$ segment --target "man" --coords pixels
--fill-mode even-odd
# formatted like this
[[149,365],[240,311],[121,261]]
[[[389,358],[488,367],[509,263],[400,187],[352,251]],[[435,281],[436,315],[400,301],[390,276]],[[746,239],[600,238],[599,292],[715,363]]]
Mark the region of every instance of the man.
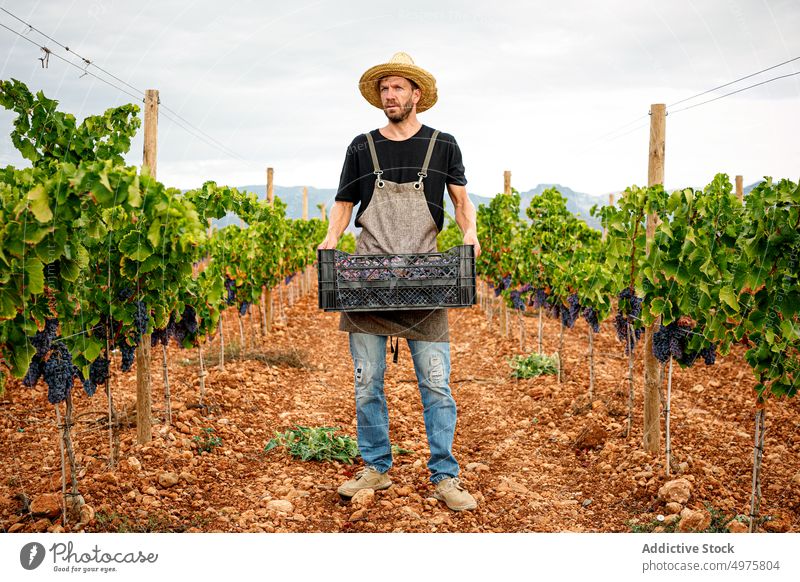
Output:
[[[455,208],[455,218],[462,232],[464,244],[474,244],[476,258],[481,253],[476,233],[476,210],[467,195],[461,152],[453,136],[420,124],[416,114],[430,108],[437,100],[435,78],[415,64],[408,54],[400,52],[388,62],[371,68],[361,76],[360,91],[369,103],[383,110],[388,120],[387,126],[356,137],[348,148],[339,187],[331,213],[328,234],[319,248],[333,250],[349,223],[355,203],[360,205],[355,224],[361,229],[355,253],[361,254],[435,253],[436,236],[444,224],[443,197],[445,183]],[[383,391],[387,336],[405,337],[412,356],[424,408],[424,420],[431,455],[428,464],[436,496],[454,511],[473,509],[478,505],[458,480],[459,466],[451,451],[456,422],[456,405],[449,388],[450,365],[449,332],[446,309],[341,313],[340,330],[348,331],[355,374],[355,393],[359,448],[366,467],[337,490],[346,499],[362,489],[385,489],[392,485],[387,473],[392,464],[387,405]]]

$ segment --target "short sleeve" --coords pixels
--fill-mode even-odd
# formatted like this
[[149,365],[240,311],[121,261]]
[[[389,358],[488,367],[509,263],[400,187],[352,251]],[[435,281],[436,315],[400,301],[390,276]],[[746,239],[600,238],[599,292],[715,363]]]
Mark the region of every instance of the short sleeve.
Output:
[[358,152],[359,150],[356,137],[348,148],[346,154],[340,178],[339,186],[335,197],[335,201],[351,202],[357,204],[361,202],[359,175]]
[[465,174],[465,169],[463,163],[461,150],[453,136],[449,136],[448,161],[448,166],[446,180],[446,184],[462,185],[463,186],[467,184],[467,180]]

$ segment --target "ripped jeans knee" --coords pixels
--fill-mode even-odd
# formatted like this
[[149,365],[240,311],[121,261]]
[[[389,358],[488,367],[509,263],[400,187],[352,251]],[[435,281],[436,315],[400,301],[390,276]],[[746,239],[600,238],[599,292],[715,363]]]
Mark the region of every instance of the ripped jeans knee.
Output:
[[354,358],[354,377],[355,397],[357,402],[383,395],[383,391],[385,364],[373,362],[360,358]]

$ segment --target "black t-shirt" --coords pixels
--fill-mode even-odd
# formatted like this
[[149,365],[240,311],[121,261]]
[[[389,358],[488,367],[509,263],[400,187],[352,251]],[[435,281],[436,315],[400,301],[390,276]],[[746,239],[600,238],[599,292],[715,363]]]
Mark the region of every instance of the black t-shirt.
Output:
[[[376,129],[371,131],[383,179],[399,183],[414,182],[419,179],[418,173],[421,169],[434,129],[423,124],[419,131],[411,137],[402,141],[389,140]],[[444,213],[444,192],[446,184],[467,185],[460,147],[452,135],[440,132],[433,150],[427,174],[423,181],[425,194],[431,215],[439,231],[443,229]],[[359,219],[371,200],[376,178],[366,136],[362,133],[353,140],[348,148],[335,200],[359,204],[355,222],[356,227],[361,227]]]

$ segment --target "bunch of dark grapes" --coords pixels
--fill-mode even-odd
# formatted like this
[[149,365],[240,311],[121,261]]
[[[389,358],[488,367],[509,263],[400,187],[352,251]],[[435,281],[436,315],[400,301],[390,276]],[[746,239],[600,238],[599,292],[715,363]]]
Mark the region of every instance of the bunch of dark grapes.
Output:
[[666,326],[661,326],[653,335],[653,352],[656,359],[662,363],[668,362],[671,357],[684,367],[692,366],[698,358],[702,357],[707,366],[715,363],[716,355],[716,344],[698,351],[688,351],[688,346],[692,332],[691,328],[674,321]]
[[192,306],[186,305],[178,323],[176,324],[175,313],[171,313],[167,326],[162,329],[154,329],[151,336],[151,345],[154,346],[161,344],[165,346],[169,343],[169,338],[174,338],[180,346],[186,338],[197,332],[198,326],[196,311]]
[[124,373],[125,372],[129,371],[133,365],[135,358],[135,347],[130,346],[123,338],[118,344],[122,356],[121,369]]
[[90,364],[90,371],[89,378],[85,378],[79,369],[75,366],[74,373],[79,377],[83,384],[83,389],[89,397],[93,396],[98,385],[105,383],[109,376],[109,361],[107,357],[101,355]]
[[105,318],[101,318],[99,322],[92,327],[90,331],[92,336],[97,339],[104,340],[107,338],[108,326]]
[[45,328],[41,331],[37,331],[31,339],[31,342],[36,349],[36,355],[42,358],[49,352],[52,343],[56,336],[58,328],[58,320],[54,318],[49,318],[45,320]]
[[532,290],[532,285],[529,283],[524,284],[519,290],[520,293],[523,294],[528,292]]
[[684,351],[681,357],[677,359],[679,364],[684,367],[691,367],[699,356],[699,351],[695,352],[689,351]]
[[180,320],[180,325],[185,329],[188,334],[193,334],[197,332],[198,326],[197,316],[194,307],[186,305]]
[[600,329],[599,325],[598,316],[597,312],[591,307],[587,307],[582,310],[582,315],[594,333],[598,333]]
[[44,361],[37,353],[33,357],[25,376],[22,381],[23,385],[30,388],[34,387],[37,383],[44,371]]
[[559,302],[550,302],[548,299],[544,304],[544,311],[547,316],[556,319],[561,319],[561,312],[563,308]]
[[97,385],[88,378],[84,379],[81,372],[75,367],[75,373],[81,380],[84,391],[89,397],[93,396],[96,391]]
[[109,376],[109,359],[103,355],[99,355],[90,365],[90,379],[94,384],[99,385],[104,384],[107,380]]
[[240,317],[244,317],[247,313],[249,308],[250,303],[246,301],[244,303],[243,301],[239,308],[239,313]]
[[52,346],[57,335],[58,325],[58,320],[54,318],[49,318],[45,320],[45,325],[44,329],[35,333],[30,339],[32,344],[36,350],[25,376],[22,381],[23,385],[27,387],[34,387],[44,372],[44,367],[45,359]]
[[[625,349],[627,354],[640,338],[644,331],[644,327],[639,326],[642,307],[642,299],[636,296],[630,288],[625,288],[618,296],[618,308],[615,320],[615,326],[618,338],[625,343]],[[628,335],[628,331],[629,325],[633,332],[629,346]]]
[[167,328],[160,329],[153,329],[151,336],[151,347],[155,347],[159,344],[166,346],[168,342],[170,335]]
[[716,344],[713,344],[710,346],[699,351],[699,356],[703,358],[706,365],[713,365],[716,360]]
[[523,311],[525,310],[525,303],[521,297],[521,292],[518,290],[514,290],[510,292],[510,297],[512,301],[513,309]]
[[511,275],[507,275],[502,277],[500,283],[496,286],[490,283],[489,284],[494,290],[496,297],[500,295],[503,290],[507,290],[511,284]]
[[117,295],[117,299],[122,302],[126,302],[134,295],[134,290],[130,287],[126,286],[118,290]]
[[572,328],[580,313],[581,309],[577,295],[573,293],[574,294],[569,295],[567,300],[568,304],[566,307],[561,306],[560,313],[562,323],[568,328]]
[[66,346],[62,341],[54,342],[50,355],[44,366],[44,379],[48,386],[48,401],[52,404],[57,404],[65,400],[72,386],[75,370],[73,366],[72,357]]
[[671,358],[679,359],[683,354],[683,348],[685,347],[684,328],[680,328],[675,321],[665,326],[660,326],[653,336],[653,353],[657,360],[662,363],[666,363]]
[[226,301],[227,305],[232,305],[236,300],[236,295],[235,280],[231,279],[226,275],[225,280],[225,286],[227,293]]
[[291,281],[295,275],[296,274],[291,274],[287,276],[286,275],[284,282],[285,285],[288,285]]
[[532,306],[537,309],[546,307],[547,302],[547,294],[545,290],[536,288],[534,291],[533,296],[533,301]]
[[182,345],[186,337],[191,336],[197,332],[198,326],[196,312],[192,306],[186,305],[180,319],[178,324],[174,325],[173,336],[175,338],[179,345]]
[[140,301],[135,301],[136,308],[136,312],[134,315],[134,321],[136,332],[136,340],[137,346],[141,337],[146,333],[149,319],[149,313],[145,304]]

